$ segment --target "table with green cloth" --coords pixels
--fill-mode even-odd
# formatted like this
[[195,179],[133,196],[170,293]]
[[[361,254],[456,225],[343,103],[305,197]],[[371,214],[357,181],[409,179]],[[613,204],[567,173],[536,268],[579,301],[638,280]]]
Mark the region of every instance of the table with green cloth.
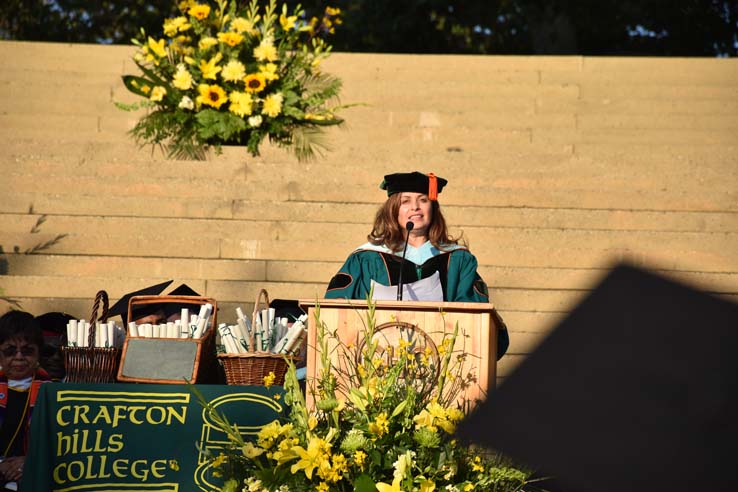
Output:
[[197,391],[232,423],[236,424],[245,438],[253,438],[262,426],[285,415],[283,387],[207,385],[117,384],[89,384],[51,383],[43,385],[33,415],[31,429],[31,447],[25,462],[22,492],[123,491],[178,492],[219,490],[221,482],[208,464],[206,457],[208,450],[217,456],[228,440],[209,418],[195,395]]

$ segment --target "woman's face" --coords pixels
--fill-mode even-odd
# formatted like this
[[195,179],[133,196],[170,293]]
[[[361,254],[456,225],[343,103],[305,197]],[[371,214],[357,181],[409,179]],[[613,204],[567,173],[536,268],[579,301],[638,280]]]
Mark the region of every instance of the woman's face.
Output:
[[416,235],[427,236],[428,230],[432,221],[432,203],[427,194],[409,192],[402,192],[400,199],[400,204],[398,212],[398,222],[403,230],[408,222],[413,222],[414,226],[411,234]]
[[7,340],[0,345],[0,364],[8,379],[18,380],[32,376],[38,366],[39,358],[39,348],[35,345],[22,338],[12,338]]

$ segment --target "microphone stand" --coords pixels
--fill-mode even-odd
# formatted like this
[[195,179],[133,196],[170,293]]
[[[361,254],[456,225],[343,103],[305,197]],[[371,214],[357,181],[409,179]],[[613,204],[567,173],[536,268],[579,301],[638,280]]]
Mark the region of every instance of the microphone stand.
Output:
[[402,302],[402,297],[403,293],[402,288],[403,284],[402,279],[405,260],[406,252],[409,240],[410,233],[414,227],[414,223],[412,221],[408,221],[406,224],[407,235],[403,250],[401,261],[400,270],[398,281],[398,285],[397,300]]

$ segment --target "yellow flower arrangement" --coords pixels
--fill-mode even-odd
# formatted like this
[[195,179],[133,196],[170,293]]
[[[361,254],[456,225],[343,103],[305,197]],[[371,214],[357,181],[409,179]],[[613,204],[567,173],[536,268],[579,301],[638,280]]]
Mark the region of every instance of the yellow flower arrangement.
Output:
[[335,114],[341,108],[335,104],[341,87],[340,79],[320,71],[320,62],[331,54],[331,46],[326,40],[340,20],[340,9],[326,7],[322,18],[309,19],[299,6],[291,11],[285,3],[279,10],[275,0],[267,0],[262,8],[257,0],[252,0],[246,5],[234,0],[184,0],[177,3],[181,15],[164,20],[161,34],[157,36],[141,31],[141,37],[132,41],[139,49],[132,57],[142,74],[123,76],[123,82],[129,91],[143,98],[138,104],[116,104],[122,109],[131,110],[148,109],[130,132],[139,144],[166,145],[170,157],[203,159],[207,148],[212,146],[219,152],[223,144],[245,145],[252,155],[258,155],[260,145],[265,139],[292,150],[299,159],[309,159],[326,146],[321,137],[322,126],[340,125],[344,121]]
[[[350,492],[433,492],[492,491],[505,492],[524,491],[529,485],[530,473],[511,465],[510,461],[499,454],[459,443],[454,437],[456,426],[464,417],[465,401],[459,401],[460,373],[453,384],[443,375],[462,371],[456,365],[457,358],[451,349],[434,362],[421,362],[411,346],[402,342],[395,347],[393,359],[380,358],[375,335],[372,301],[369,305],[363,344],[346,346],[320,322],[318,309],[317,347],[320,353],[317,379],[308,381],[308,390],[313,398],[315,409],[309,409],[291,363],[285,379],[284,398],[289,414],[283,419],[263,426],[254,440],[247,440],[237,431],[238,426],[230,423],[207,402],[199,398],[210,418],[228,438],[229,446],[211,451],[210,467],[224,479],[223,492],[331,491]],[[418,383],[414,376],[438,373],[432,391],[418,390]],[[454,332],[444,335],[445,347],[453,347],[459,331],[458,326]],[[337,347],[341,368],[331,363],[332,346]],[[440,366],[437,371],[423,364]]]

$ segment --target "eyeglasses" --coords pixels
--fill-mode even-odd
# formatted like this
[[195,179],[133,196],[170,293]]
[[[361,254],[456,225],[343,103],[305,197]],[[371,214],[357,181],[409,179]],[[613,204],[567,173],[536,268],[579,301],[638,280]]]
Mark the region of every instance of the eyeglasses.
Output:
[[24,346],[20,348],[13,346],[7,346],[7,347],[0,349],[0,352],[6,357],[11,357],[15,356],[19,351],[22,356],[28,356],[35,355],[36,351],[36,348],[32,346]]

